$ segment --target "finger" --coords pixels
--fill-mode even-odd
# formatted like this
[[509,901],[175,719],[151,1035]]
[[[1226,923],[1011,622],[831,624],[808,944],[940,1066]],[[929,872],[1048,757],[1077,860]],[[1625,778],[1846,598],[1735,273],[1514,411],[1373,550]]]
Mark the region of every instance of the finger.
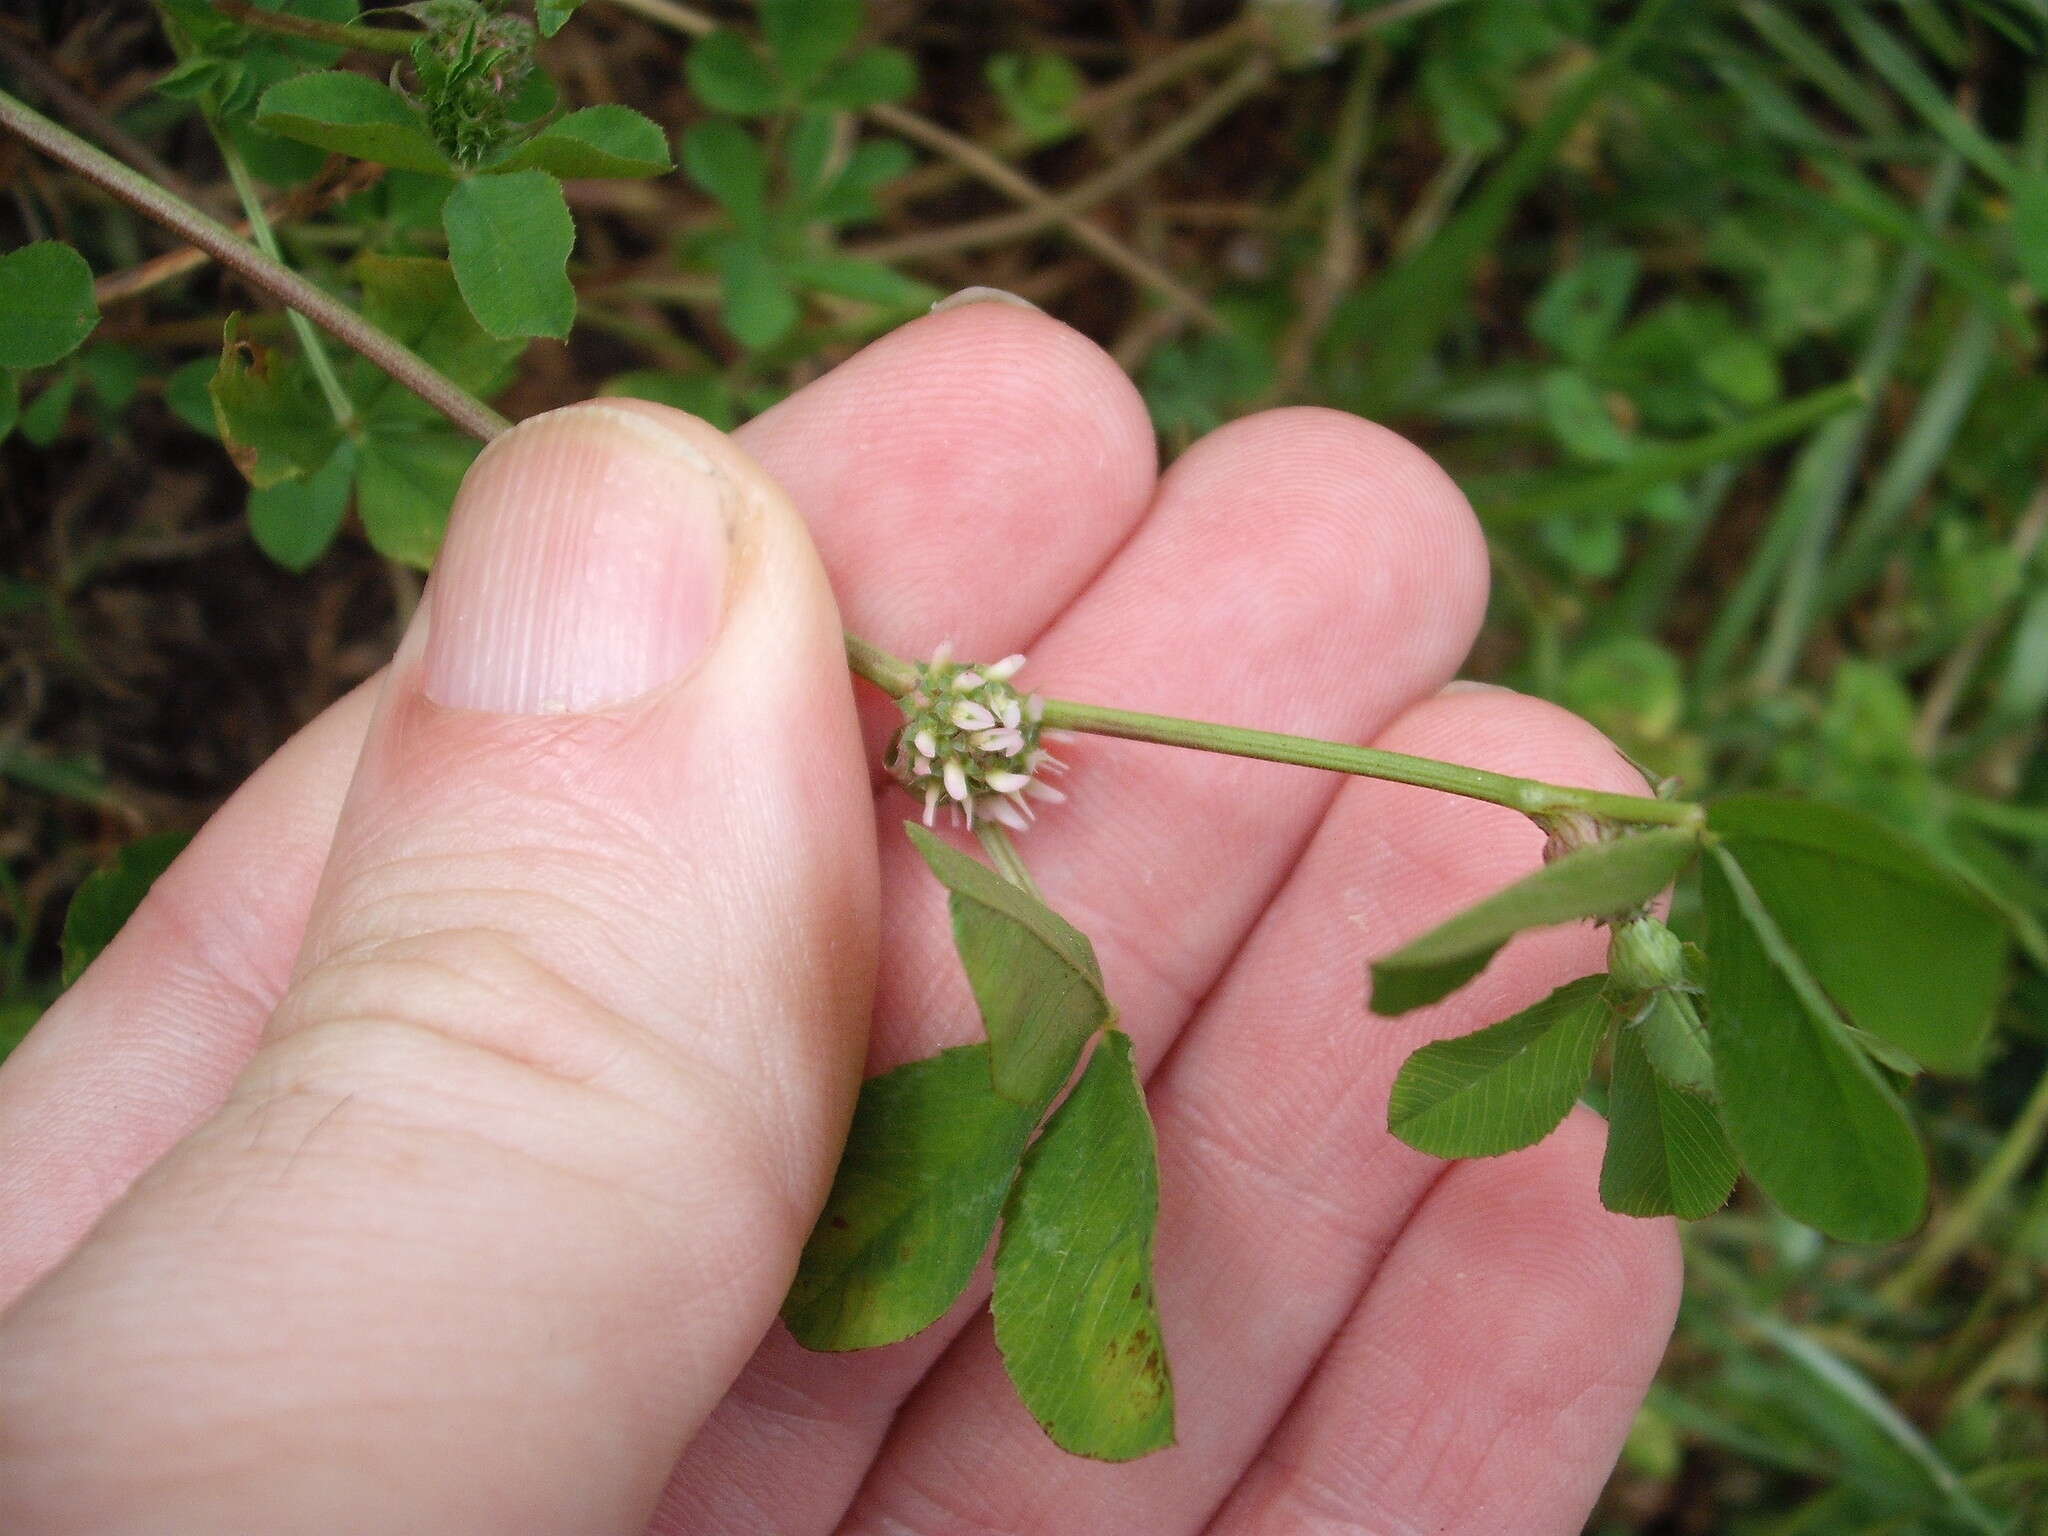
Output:
[[[1485,546],[1462,496],[1422,453],[1389,432],[1333,411],[1284,410],[1245,420],[1200,442],[1169,470],[1145,526],[1035,648],[1027,678],[1045,690],[1153,710],[1355,739],[1446,678],[1467,649],[1484,607]],[[1154,1061],[1224,967],[1286,873],[1335,790],[1335,780],[1301,769],[1087,738],[1068,745],[1074,803],[1046,815],[1020,846],[1051,903],[1093,939],[1121,1024]],[[946,1320],[899,1347],[865,1357],[809,1356],[778,1332],[691,1449],[664,1513],[664,1531],[828,1530],[866,1470],[901,1401],[971,1312],[978,1290]],[[910,806],[900,794],[884,805],[882,847],[887,927],[871,1069],[922,1056],[980,1033],[972,1001],[953,953],[943,894],[893,825]],[[806,1421],[801,1452],[793,1449],[792,1414]]]
[[772,480],[703,423],[591,405],[534,418],[489,447],[466,478],[429,594],[385,680],[289,989],[223,1109],[177,1147],[0,1325],[0,1529],[331,1531],[343,1489],[352,1531],[637,1531],[683,1438],[724,1389],[773,1315],[830,1178],[864,1049],[875,937],[872,823],[835,604],[801,522]]
[[[1480,978],[1434,1008],[1387,1020],[1365,1012],[1364,963],[1536,867],[1543,836],[1518,813],[1425,790],[1361,779],[1348,781],[1284,889],[1149,1086],[1160,1146],[1162,1207],[1155,1259],[1158,1298],[1175,1376],[1179,1450],[1129,1466],[1106,1468],[1058,1452],[1015,1401],[985,1321],[963,1338],[901,1414],[857,1507],[853,1530],[940,1531],[1003,1518],[1029,1529],[1069,1519],[1076,1529],[1125,1529],[1143,1510],[1148,1531],[1200,1530],[1272,1431],[1445,1165],[1403,1146],[1386,1131],[1387,1093],[1405,1055],[1427,1039],[1479,1029],[1600,965],[1601,933],[1588,924],[1529,935],[1509,947]],[[1459,688],[1410,710],[1377,741],[1386,748],[1588,787],[1641,792],[1642,780],[1592,728],[1554,707],[1500,690]]]
[[0,1068],[0,1309],[66,1253],[143,1170],[219,1104],[283,991],[380,682],[373,678],[333,705],[280,749],[204,827],[78,984],[57,1000]]
[[[822,549],[849,624],[883,644],[923,647],[948,626],[998,654],[1034,636],[1125,536],[1151,494],[1154,448],[1143,406],[1116,365],[1084,337],[1033,311],[983,302],[906,325],[740,430],[739,439],[795,498]],[[229,801],[165,877],[123,934],[0,1069],[0,1306],[72,1247],[116,1195],[219,1102],[284,988],[368,715],[368,694],[326,713]],[[920,604],[964,603],[953,621]],[[990,558],[999,541],[1018,545],[1015,559]]]
[[742,429],[740,438],[805,513],[851,628],[886,648],[920,655],[949,636],[969,655],[1018,644],[1039,633],[1126,539],[1153,493],[1156,443],[1145,405],[1121,369],[1092,341],[1035,310],[1008,303],[980,301],[917,320],[866,349]]
[[1333,1530],[1453,1530],[1463,1536],[1570,1536],[1583,1528],[1657,1368],[1677,1310],[1682,1274],[1672,1223],[1613,1215],[1600,1207],[1595,1190],[1605,1134],[1598,1117],[1581,1110],[1545,1143],[1507,1157],[1454,1165],[1430,1192],[1384,1263],[1371,1290],[1211,1530],[1222,1536]]

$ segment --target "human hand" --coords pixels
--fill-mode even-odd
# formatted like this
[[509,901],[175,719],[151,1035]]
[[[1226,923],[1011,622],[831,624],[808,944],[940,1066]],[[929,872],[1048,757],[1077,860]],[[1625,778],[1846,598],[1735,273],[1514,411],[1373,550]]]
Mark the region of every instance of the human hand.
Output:
[[[804,523],[852,628],[900,651],[1029,652],[1029,685],[1130,707],[1351,739],[1600,789],[1642,786],[1588,726],[1499,689],[1443,689],[1474,635],[1485,603],[1486,551],[1464,500],[1417,450],[1331,411],[1274,411],[1213,433],[1157,481],[1144,408],[1107,356],[1040,315],[979,303],[906,326],[736,435],[767,475],[707,430],[655,407],[578,408],[537,420],[491,449],[467,483],[429,601],[390,670],[310,725],[219,813],[114,944],[0,1072],[0,1301],[22,1297],[0,1321],[0,1528],[12,1532],[626,1532],[816,1532],[1577,1531],[1661,1354],[1679,1285],[1672,1225],[1606,1215],[1596,1201],[1599,1122],[1582,1113],[1528,1152],[1446,1167],[1387,1135],[1387,1085],[1414,1045],[1496,1019],[1601,963],[1593,932],[1532,934],[1441,1006],[1389,1021],[1364,1014],[1364,963],[1536,864],[1542,838],[1514,813],[1413,788],[1103,739],[1072,746],[1074,805],[1041,820],[1023,850],[1050,901],[1089,933],[1150,1080],[1163,1177],[1156,1283],[1179,1388],[1180,1447],[1118,1468],[1057,1452],[1015,1401],[971,1304],[908,1343],[862,1356],[807,1355],[770,1323],[832,1172],[858,1076],[974,1035],[938,888],[896,826],[914,808],[862,764],[834,608]],[[864,698],[869,765],[893,711]]]

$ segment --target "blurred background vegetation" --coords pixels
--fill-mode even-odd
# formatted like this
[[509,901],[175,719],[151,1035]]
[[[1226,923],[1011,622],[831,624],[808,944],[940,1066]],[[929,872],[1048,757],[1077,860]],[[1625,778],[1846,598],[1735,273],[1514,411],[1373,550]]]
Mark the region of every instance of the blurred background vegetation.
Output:
[[[746,5],[593,0],[540,53],[566,104],[630,103],[682,142],[684,171],[649,181],[572,181],[579,316],[569,340],[531,343],[499,405],[513,417],[604,390],[667,400],[732,425],[954,287],[1008,287],[1101,341],[1139,380],[1167,452],[1251,409],[1321,402],[1384,419],[1434,452],[1469,491],[1493,538],[1495,605],[1471,672],[1562,701],[1692,794],[1781,785],[1867,809],[1927,840],[2007,909],[2023,952],[1996,1045],[1975,1080],[1921,1080],[1915,1091],[1938,1171],[1934,1218],[1914,1241],[1875,1251],[1827,1243],[1751,1198],[1688,1231],[1689,1295],[1668,1363],[1590,1530],[1608,1534],[2048,1531],[2048,760],[2048,395],[2039,332],[2048,280],[2048,0],[1106,0],[1020,0],[1000,6],[871,0],[852,40],[809,75],[758,36]],[[282,340],[277,310],[13,142],[0,143],[0,248],[51,236],[80,245],[99,274],[104,325],[73,360],[23,375],[0,475],[0,1036],[19,1035],[56,990],[64,904],[83,876],[141,834],[191,828],[298,725],[380,663],[418,588],[351,520],[306,547],[253,538],[205,396],[228,309]],[[0,20],[0,81],[203,205],[232,217],[228,175],[150,5],[18,0]],[[441,235],[414,177],[249,133],[237,137],[295,266],[342,288],[359,251],[435,253]],[[346,19],[347,0],[292,8]]]

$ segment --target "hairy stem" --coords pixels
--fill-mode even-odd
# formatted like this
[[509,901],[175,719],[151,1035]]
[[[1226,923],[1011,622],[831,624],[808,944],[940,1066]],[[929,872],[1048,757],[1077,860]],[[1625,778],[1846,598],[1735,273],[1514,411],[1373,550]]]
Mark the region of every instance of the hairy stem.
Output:
[[876,684],[893,697],[900,697],[916,686],[919,671],[914,665],[848,632],[844,637],[849,666],[854,673]]
[[6,93],[0,90],[0,125],[123,203],[172,230],[293,310],[299,311],[338,340],[370,360],[465,431],[487,441],[508,429],[511,424],[393,337],[365,321],[350,308],[209,217]]
[[1146,714],[1065,700],[1045,700],[1045,726],[1319,768],[1443,791],[1508,807],[1538,818],[1570,812],[1584,813],[1615,824],[1703,826],[1704,809],[1696,804],[1561,786],[1410,755],[1280,733]]
[[337,23],[267,10],[243,0],[209,0],[214,10],[249,28],[358,51],[407,56],[424,33],[390,28]]

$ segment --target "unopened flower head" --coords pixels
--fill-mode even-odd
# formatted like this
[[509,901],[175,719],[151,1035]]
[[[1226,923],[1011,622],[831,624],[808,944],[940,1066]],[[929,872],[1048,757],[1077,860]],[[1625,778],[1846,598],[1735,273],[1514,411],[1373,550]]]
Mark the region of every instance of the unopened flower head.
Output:
[[1019,654],[986,665],[955,662],[948,644],[918,669],[917,683],[897,701],[907,720],[892,742],[888,768],[922,804],[925,824],[931,825],[942,808],[971,827],[982,816],[1022,831],[1035,816],[1032,801],[1057,802],[1065,797],[1042,780],[1064,766],[1042,746],[1043,701],[1036,695],[1022,695],[1011,682],[1025,662]]

